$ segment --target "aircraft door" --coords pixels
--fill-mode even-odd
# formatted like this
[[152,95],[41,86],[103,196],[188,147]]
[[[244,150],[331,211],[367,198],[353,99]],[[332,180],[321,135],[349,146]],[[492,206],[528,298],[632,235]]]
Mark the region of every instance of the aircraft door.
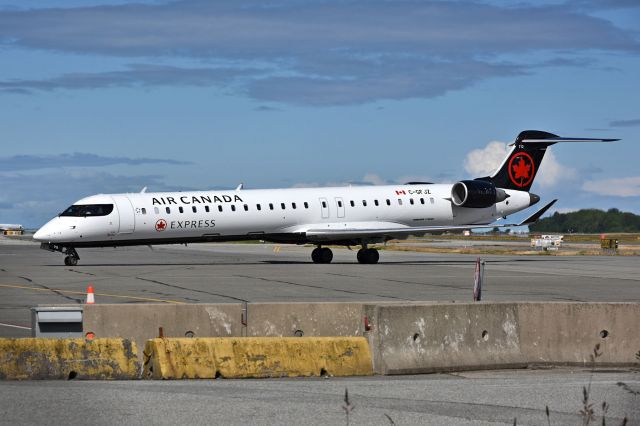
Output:
[[329,218],[329,206],[327,198],[323,197],[319,198],[321,208],[322,218],[324,219]]
[[134,232],[135,228],[135,219],[133,206],[131,202],[128,197],[124,196],[113,196],[114,201],[117,208],[120,221],[119,222],[119,227],[118,234],[129,234]]
[[345,216],[345,208],[343,200],[341,197],[335,197],[337,216],[339,218],[344,218]]

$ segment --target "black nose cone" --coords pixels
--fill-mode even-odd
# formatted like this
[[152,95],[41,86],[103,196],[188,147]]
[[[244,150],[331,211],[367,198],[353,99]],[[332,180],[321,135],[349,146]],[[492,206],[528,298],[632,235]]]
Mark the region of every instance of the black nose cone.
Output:
[[540,201],[540,197],[538,195],[531,193],[529,193],[530,199],[530,206],[531,206],[539,202]]

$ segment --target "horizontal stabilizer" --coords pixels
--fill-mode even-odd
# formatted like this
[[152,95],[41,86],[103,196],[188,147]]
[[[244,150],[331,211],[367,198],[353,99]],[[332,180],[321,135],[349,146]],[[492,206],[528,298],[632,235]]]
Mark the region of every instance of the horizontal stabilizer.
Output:
[[550,208],[557,202],[556,198],[549,203],[533,214],[520,223],[518,226],[521,226],[531,224],[535,222]]
[[545,143],[549,145],[562,142],[611,142],[618,141],[621,139],[609,138],[583,138],[561,137],[555,137],[551,138],[536,139],[534,138],[523,139],[518,142],[525,143]]

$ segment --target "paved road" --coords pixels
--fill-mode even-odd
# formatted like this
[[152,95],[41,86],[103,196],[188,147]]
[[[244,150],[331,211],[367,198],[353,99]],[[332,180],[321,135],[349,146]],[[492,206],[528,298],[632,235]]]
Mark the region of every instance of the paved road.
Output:
[[346,424],[343,408],[345,387],[348,391],[353,408],[350,419],[352,425],[390,425],[387,415],[398,425],[465,425],[512,424],[515,417],[519,425],[546,425],[545,405],[549,405],[551,425],[581,425],[578,414],[581,407],[582,389],[592,377],[592,399],[599,415],[601,403],[606,400],[610,406],[607,417],[607,425],[619,425],[625,415],[631,419],[630,425],[640,423],[640,401],[615,384],[622,381],[635,389],[640,389],[640,374],[627,371],[603,371],[592,374],[585,370],[552,369],[461,373],[448,375],[435,375],[357,378],[167,381],[95,382],[64,381],[48,382],[0,382],[0,424],[182,424],[269,425],[288,424],[323,425]]
[[[209,244],[178,246],[90,249],[80,250],[80,264],[75,267],[64,266],[61,254],[41,250],[33,243],[0,239],[0,336],[28,336],[30,324],[29,307],[40,304],[82,303],[87,285],[93,283],[98,303],[140,303],[164,300],[194,303],[202,302],[331,301],[415,301],[419,300],[466,301],[471,299],[475,256],[383,251],[379,265],[358,265],[355,260],[355,252],[344,249],[335,249],[335,262],[329,265],[314,265],[309,260],[310,248],[290,246],[277,246],[266,244]],[[487,262],[483,300],[508,301],[640,301],[640,270],[637,257],[485,256]]]

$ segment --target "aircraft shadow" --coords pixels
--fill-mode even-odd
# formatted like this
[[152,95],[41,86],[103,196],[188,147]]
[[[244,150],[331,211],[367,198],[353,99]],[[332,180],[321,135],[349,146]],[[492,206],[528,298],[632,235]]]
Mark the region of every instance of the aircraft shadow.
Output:
[[[243,266],[252,265],[256,266],[261,265],[315,265],[310,261],[265,260],[264,261],[248,262],[231,262],[186,263],[188,262],[174,263],[161,262],[155,263],[94,263],[82,264],[72,267],[60,264],[53,264],[41,265],[50,267],[67,268],[102,267],[152,266]],[[471,259],[463,260],[452,260],[417,260],[395,261],[380,261],[377,265],[468,265],[472,264],[476,261]],[[545,259],[484,259],[487,263],[494,264],[504,264],[534,262],[542,261],[553,262],[566,262],[567,258],[557,259],[543,258]],[[359,265],[356,261],[350,262],[332,262],[331,265]]]

